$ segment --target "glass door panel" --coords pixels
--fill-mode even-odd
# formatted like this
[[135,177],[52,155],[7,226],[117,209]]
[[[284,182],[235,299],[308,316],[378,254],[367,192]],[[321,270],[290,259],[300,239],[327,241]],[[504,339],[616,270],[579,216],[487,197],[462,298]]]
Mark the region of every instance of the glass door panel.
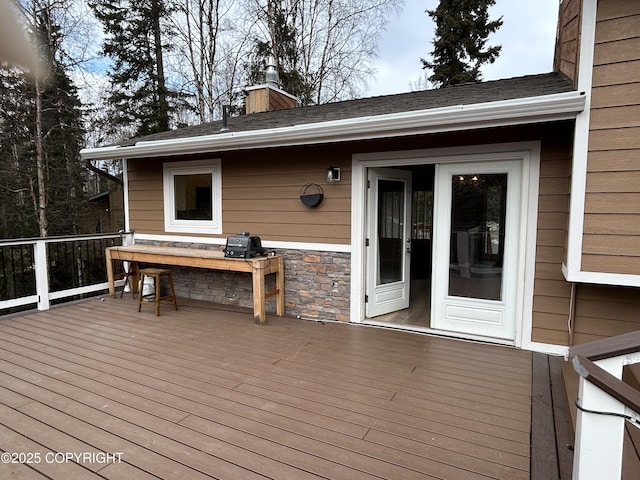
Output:
[[467,175],[452,175],[451,180],[452,186],[450,248],[448,295],[452,296],[493,300],[502,300],[506,204],[507,174],[469,174]]
[[405,185],[403,181],[381,179],[378,183],[378,236],[379,274],[377,280],[378,286],[403,280],[404,256],[404,223]]

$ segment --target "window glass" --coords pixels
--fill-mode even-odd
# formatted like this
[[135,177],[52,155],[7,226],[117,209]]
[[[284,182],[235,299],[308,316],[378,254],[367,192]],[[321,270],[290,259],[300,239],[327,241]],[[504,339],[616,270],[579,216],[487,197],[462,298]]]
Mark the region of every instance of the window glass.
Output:
[[175,206],[175,218],[181,220],[212,220],[212,178],[210,174],[195,174],[193,175],[174,175],[174,182]]

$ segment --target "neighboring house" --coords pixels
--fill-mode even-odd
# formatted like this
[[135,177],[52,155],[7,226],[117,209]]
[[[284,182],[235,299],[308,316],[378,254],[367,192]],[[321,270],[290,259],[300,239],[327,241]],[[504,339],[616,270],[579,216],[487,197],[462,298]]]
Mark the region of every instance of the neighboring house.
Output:
[[117,232],[124,228],[123,222],[124,218],[123,193],[121,186],[117,185],[113,190],[100,193],[92,196],[88,199],[91,212],[90,218],[87,221],[86,227],[83,231],[94,233],[108,233]]
[[[375,324],[508,344],[541,351],[565,354],[568,345],[637,329],[640,325],[640,127],[640,2],[621,0],[562,1],[555,69],[559,72],[315,106],[291,108],[291,97],[270,84],[250,89],[248,103],[257,112],[215,123],[166,132],[81,152],[86,160],[124,158],[126,228],[135,231],[135,242],[223,249],[228,236],[245,230],[261,237],[264,246],[285,255],[286,314],[294,316]],[[176,272],[177,294],[232,304],[250,305],[251,280],[240,275],[183,269]],[[322,203],[312,208],[302,203],[301,195],[323,192]]]

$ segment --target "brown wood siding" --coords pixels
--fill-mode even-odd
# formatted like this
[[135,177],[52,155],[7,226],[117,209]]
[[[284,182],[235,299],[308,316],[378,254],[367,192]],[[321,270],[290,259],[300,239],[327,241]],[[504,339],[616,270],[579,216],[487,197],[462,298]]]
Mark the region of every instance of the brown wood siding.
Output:
[[[248,159],[245,154],[224,155],[223,160],[223,227],[225,235],[247,230],[267,240],[349,244],[350,240],[351,156],[329,148],[318,147],[313,149],[291,149],[265,152]],[[300,194],[306,184],[318,184],[324,192],[324,201],[315,208],[306,207],[300,200]],[[328,183],[326,179],[327,169],[331,165],[341,168],[341,182]],[[317,188],[311,185],[306,193],[314,193]]]
[[584,227],[582,268],[586,271],[627,274],[640,274],[640,244],[637,240],[640,229],[640,130],[640,2],[631,2],[620,0],[610,0],[598,2],[594,62],[592,101]]
[[572,137],[570,129],[566,128],[555,132],[555,137],[545,138],[542,145],[540,170],[536,267],[534,289],[532,341],[536,342],[567,345],[569,339],[568,326],[570,295],[570,285],[566,282],[562,273],[561,266],[566,256],[566,246],[569,204],[571,157],[571,144],[566,140]]
[[577,83],[578,73],[580,30],[580,23],[581,19],[580,14],[582,7],[582,0],[569,0],[561,3],[559,9],[558,32],[556,42],[556,48],[554,62],[554,70],[559,71],[563,73],[573,80],[575,85]]
[[[542,140],[541,169],[533,311],[533,342],[567,344],[570,295],[570,287],[562,275],[561,266],[566,256],[566,237],[567,233],[573,123],[565,122],[547,126],[524,126],[465,133],[464,137],[454,134],[357,143],[352,145],[292,148],[266,152],[236,152],[212,156],[222,158],[223,182],[223,238],[238,231],[249,231],[267,240],[350,244],[351,170],[351,154],[358,152],[393,151],[475,144]],[[138,233],[163,233],[162,174],[162,159],[128,162],[132,190],[130,194],[132,226]],[[306,208],[299,200],[301,186],[311,182],[319,183],[324,190],[324,202],[315,209]],[[342,168],[342,182],[330,184],[326,183],[326,169],[331,164]]]
[[640,297],[636,288],[632,288],[591,285],[578,285],[576,295],[576,307],[574,327],[574,344],[586,343],[590,341],[633,331],[640,329]]
[[163,181],[162,165],[152,160],[137,160],[127,162],[128,168],[129,216],[130,229],[139,232],[154,234],[165,234],[164,224]]
[[254,89],[250,90],[247,97],[245,110],[247,114],[290,108],[295,107],[297,103],[295,99],[286,95],[285,94],[265,86],[264,88]]
[[[209,158],[222,158],[223,234],[218,236],[223,238],[241,231],[249,231],[265,240],[349,244],[350,240],[350,226],[351,154],[337,151],[328,147],[318,147],[313,149],[291,149],[255,154],[245,152],[214,155]],[[162,161],[157,159],[129,161],[129,182],[130,228],[140,233],[155,234],[164,234],[164,220],[162,184]],[[300,199],[301,189],[308,183],[317,183],[324,190],[324,200],[318,207],[310,208],[303,205]],[[326,183],[327,168],[331,165],[341,168],[341,182]]]

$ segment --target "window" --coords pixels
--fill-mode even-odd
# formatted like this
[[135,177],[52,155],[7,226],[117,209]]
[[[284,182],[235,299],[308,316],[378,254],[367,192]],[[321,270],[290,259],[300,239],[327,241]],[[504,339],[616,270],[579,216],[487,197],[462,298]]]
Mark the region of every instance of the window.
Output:
[[216,234],[222,233],[222,209],[221,164],[220,160],[207,160],[205,161],[181,162],[164,163],[163,170],[165,232]]

